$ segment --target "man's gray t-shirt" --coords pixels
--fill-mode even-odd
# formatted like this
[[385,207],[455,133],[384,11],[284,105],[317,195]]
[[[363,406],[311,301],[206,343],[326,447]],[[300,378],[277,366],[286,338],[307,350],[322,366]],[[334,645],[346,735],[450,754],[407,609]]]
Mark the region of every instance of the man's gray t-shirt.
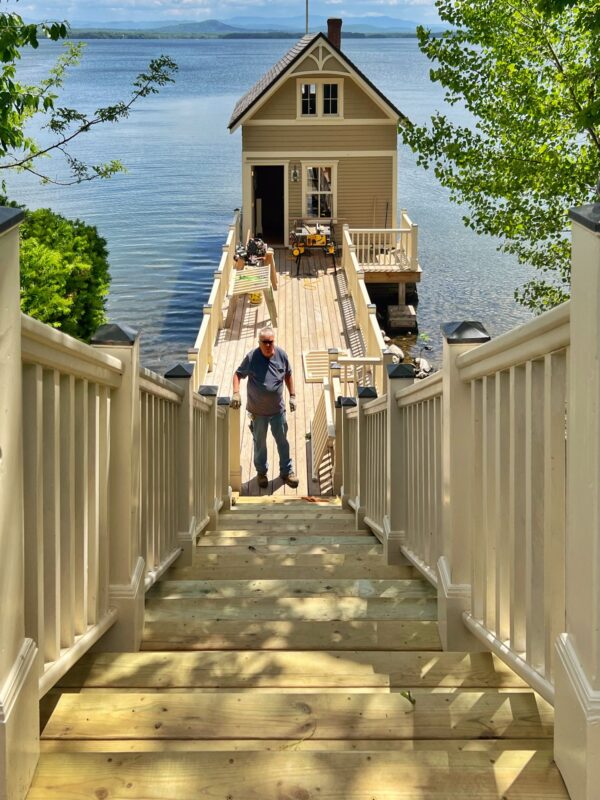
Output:
[[278,414],[285,410],[285,404],[283,396],[283,388],[285,377],[291,375],[292,371],[287,354],[280,347],[275,347],[273,355],[269,358],[263,355],[260,348],[256,348],[246,355],[236,372],[240,378],[248,378],[247,405],[247,410],[258,416],[270,416]]

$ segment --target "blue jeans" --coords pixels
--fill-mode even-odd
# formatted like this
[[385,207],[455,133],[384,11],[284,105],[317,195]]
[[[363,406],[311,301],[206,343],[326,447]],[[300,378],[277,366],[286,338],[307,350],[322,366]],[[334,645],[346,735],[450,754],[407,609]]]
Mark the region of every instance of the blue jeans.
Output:
[[280,475],[288,475],[292,470],[292,463],[289,444],[287,438],[288,427],[285,411],[272,416],[255,416],[251,426],[254,444],[254,464],[258,474],[267,474],[268,470],[266,437],[269,424],[277,446],[279,458]]

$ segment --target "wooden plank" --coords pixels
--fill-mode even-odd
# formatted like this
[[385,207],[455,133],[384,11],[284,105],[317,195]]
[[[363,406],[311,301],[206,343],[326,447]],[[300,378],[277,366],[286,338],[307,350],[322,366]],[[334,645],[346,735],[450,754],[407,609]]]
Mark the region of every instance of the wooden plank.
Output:
[[261,579],[319,579],[336,578],[379,579],[412,578],[417,575],[415,568],[409,565],[385,565],[381,557],[367,561],[359,555],[349,558],[344,555],[298,555],[292,558],[288,556],[251,556],[251,554],[232,560],[229,549],[221,555],[214,556],[210,561],[197,561],[192,566],[169,570],[167,577],[172,580],[226,579],[235,580]]
[[220,525],[226,526],[227,522],[232,521],[239,522],[243,520],[259,523],[267,521],[283,520],[303,522],[308,518],[310,522],[318,519],[343,522],[354,522],[354,514],[341,509],[335,509],[331,510],[306,503],[302,507],[279,510],[276,506],[261,511],[249,509],[234,510],[220,515]]
[[160,598],[150,598],[146,601],[145,628],[151,635],[153,631],[173,626],[173,630],[190,630],[199,621],[226,620],[240,622],[257,620],[274,621],[313,621],[317,622],[363,620],[423,620],[434,621],[437,617],[437,596],[382,598],[341,597],[327,595],[320,597],[296,597],[290,596],[278,598],[247,597],[242,600],[225,598],[190,597],[170,599]]
[[406,579],[404,580],[294,580],[204,581],[176,581],[162,580],[149,591],[146,596],[173,599],[187,597],[221,598],[238,599],[255,596],[276,598],[285,597],[314,596],[330,595],[338,597],[385,597],[389,598],[410,597],[429,597],[436,596],[436,590],[427,581]]
[[377,545],[378,541],[374,536],[366,535],[344,535],[340,533],[333,535],[329,535],[325,532],[313,536],[313,532],[289,535],[281,535],[278,531],[265,534],[245,531],[248,536],[228,536],[229,533],[238,535],[239,531],[229,531],[224,534],[209,534],[201,537],[198,542],[198,547],[226,547],[242,545],[248,547],[266,546],[273,547],[295,547],[299,546],[308,547],[327,547],[333,545],[337,546],[342,550],[344,546],[359,547],[372,547]]
[[146,625],[141,650],[169,649],[174,650],[296,650],[300,649],[333,650],[434,650],[440,648],[437,623],[428,621],[354,621],[350,622],[258,621],[194,621],[192,628],[181,617],[168,624],[155,623]]
[[[247,555],[266,556],[272,555],[287,556],[289,560],[296,556],[309,555],[341,555],[350,556],[356,554],[360,555],[364,560],[372,557],[381,560],[384,551],[381,544],[371,544],[367,545],[361,544],[352,545],[348,544],[333,544],[325,546],[305,545],[299,543],[291,545],[280,545],[270,544],[253,546],[245,544],[226,547],[226,558],[231,558],[233,563],[236,559],[247,557]],[[208,562],[219,556],[223,555],[223,548],[216,546],[197,547],[193,555],[193,564]]]
[[84,656],[59,683],[61,688],[120,689],[250,688],[255,687],[290,688],[405,688],[421,687],[490,688],[526,688],[526,684],[499,659],[490,653],[408,652],[367,652],[303,651],[291,653],[281,652],[227,652],[131,653],[95,653]]
[[[259,533],[264,530],[279,531],[282,533],[299,533],[313,531],[348,532],[356,529],[347,521],[326,520],[316,519],[314,520],[310,519],[303,522],[291,522],[284,520],[277,520],[261,522],[257,522],[253,525],[257,533]],[[226,534],[228,530],[247,529],[251,527],[251,520],[241,521],[242,524],[227,520],[222,525],[219,521],[218,531]]]
[[62,695],[42,735],[44,739],[225,739],[229,738],[312,739],[438,739],[494,737],[501,738],[552,737],[553,708],[533,692],[524,693],[449,689],[413,689],[413,704],[400,693],[386,694],[287,694],[283,693],[257,694],[237,692],[220,694],[191,691],[163,695],[105,692]]

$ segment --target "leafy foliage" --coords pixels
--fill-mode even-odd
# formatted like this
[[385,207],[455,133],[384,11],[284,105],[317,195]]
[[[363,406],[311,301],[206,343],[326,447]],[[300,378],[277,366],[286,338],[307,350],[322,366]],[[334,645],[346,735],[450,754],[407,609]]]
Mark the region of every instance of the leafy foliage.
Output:
[[457,125],[438,111],[427,125],[410,125],[402,130],[403,139],[416,152],[421,166],[433,167],[440,182],[450,190],[451,198],[470,207],[463,222],[475,231],[500,238],[499,249],[517,256],[520,262],[532,265],[540,274],[514,294],[519,302],[538,312],[554,306],[568,297],[570,285],[569,207],[592,202],[600,168],[600,0],[436,0],[439,16],[453,28],[440,35],[418,28],[420,48],[433,63],[430,78],[444,86],[448,104],[463,103],[475,122],[473,126]]
[[28,211],[21,229],[21,307],[24,312],[66,333],[87,341],[105,319],[104,306],[110,280],[106,241],[98,235],[97,229],[79,220],[72,221],[47,209]]
[[[135,78],[130,97],[98,109],[92,114],[86,114],[72,108],[57,106],[58,90],[62,87],[67,69],[78,63],[81,57],[83,45],[70,43],[49,74],[40,84],[34,86],[24,85],[16,80],[16,65],[24,47],[39,47],[39,37],[43,36],[55,41],[65,38],[68,34],[67,23],[26,24],[17,13],[0,12],[0,170],[17,169],[28,171],[40,177],[42,181],[66,185],[110,176],[124,169],[122,164],[117,160],[99,164],[87,164],[76,157],[69,148],[75,138],[101,124],[115,122],[127,117],[133,105],[140,99],[158,92],[160,88],[172,82],[177,66],[167,55],[150,61],[147,69]],[[26,132],[27,123],[38,113],[47,117],[45,128],[54,135],[51,143],[41,148]],[[39,166],[40,159],[54,153],[60,153],[68,165],[70,177],[64,180],[53,178]]]

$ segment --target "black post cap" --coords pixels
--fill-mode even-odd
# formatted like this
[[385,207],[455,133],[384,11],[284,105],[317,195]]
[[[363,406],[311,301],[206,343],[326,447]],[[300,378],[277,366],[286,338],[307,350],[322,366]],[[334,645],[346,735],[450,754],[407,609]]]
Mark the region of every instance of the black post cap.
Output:
[[0,207],[0,234],[3,234],[22,222],[24,219],[24,210],[20,208],[8,207]]
[[350,397],[338,396],[335,403],[335,408],[352,407],[357,407],[357,401],[355,397]]
[[415,379],[416,371],[414,364],[404,363],[399,363],[397,364],[391,364],[387,365],[387,373],[389,379]]
[[125,324],[120,324],[113,323],[101,325],[91,339],[91,344],[121,346],[131,346],[135,343],[139,336],[139,331]]
[[229,406],[230,404],[231,398],[227,396],[219,396],[217,401],[217,405],[222,406]]
[[168,379],[186,378],[188,379],[193,376],[194,369],[194,365],[190,363],[184,363],[180,362],[165,373],[164,377]]
[[218,386],[214,385],[203,385],[199,387],[198,394],[202,396],[209,397],[218,397]]
[[373,399],[377,398],[377,390],[373,387],[359,387],[357,395],[359,400]]
[[449,344],[480,344],[489,341],[491,338],[482,323],[475,321],[456,321],[442,324],[441,329],[443,335]]
[[574,221],[589,229],[595,233],[600,233],[600,203],[595,203],[571,209],[569,213],[570,218]]

